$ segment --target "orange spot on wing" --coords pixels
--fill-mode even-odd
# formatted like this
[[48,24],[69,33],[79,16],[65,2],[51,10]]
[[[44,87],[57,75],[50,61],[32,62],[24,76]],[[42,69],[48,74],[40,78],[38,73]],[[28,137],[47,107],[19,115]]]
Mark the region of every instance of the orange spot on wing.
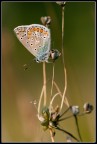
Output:
[[37,28],[35,27],[34,26],[33,31],[37,31]]
[[30,28],[29,31],[31,32],[35,31],[35,28]]
[[33,34],[32,33],[31,30],[27,31],[28,36],[29,35]]
[[48,32],[45,31],[44,34],[47,35],[48,35]]
[[39,28],[37,28],[37,32],[39,32]]
[[40,32],[43,33],[43,29],[40,29]]
[[32,33],[30,29],[27,31],[27,37],[30,38]]

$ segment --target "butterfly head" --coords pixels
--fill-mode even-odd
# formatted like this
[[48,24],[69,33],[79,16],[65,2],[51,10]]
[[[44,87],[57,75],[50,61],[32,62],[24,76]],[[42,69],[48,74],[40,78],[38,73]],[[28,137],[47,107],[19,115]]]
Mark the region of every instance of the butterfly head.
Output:
[[61,54],[57,49],[54,49],[50,50],[50,58],[54,61],[60,57],[61,55]]

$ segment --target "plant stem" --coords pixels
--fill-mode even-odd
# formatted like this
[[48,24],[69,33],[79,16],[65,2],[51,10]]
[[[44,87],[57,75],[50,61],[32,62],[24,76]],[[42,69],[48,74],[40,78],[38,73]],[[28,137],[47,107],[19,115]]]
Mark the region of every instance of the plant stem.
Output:
[[[59,93],[59,94],[61,97],[62,98],[63,97],[62,93],[59,88],[56,82],[54,80],[54,84],[56,88]],[[65,97],[63,100],[63,101],[67,106],[68,107],[69,107],[69,103],[67,98]]]
[[56,93],[52,98],[50,102],[50,107],[49,105],[50,109],[49,107],[50,110],[52,108],[52,104],[56,96],[60,94],[58,93]]
[[52,142],[54,142],[54,138],[53,134],[52,129],[49,129]]
[[43,85],[42,90],[40,96],[39,102],[38,105],[38,115],[40,112],[40,107],[43,94],[44,90],[44,86]]
[[60,116],[61,117],[70,110],[70,107],[66,109]]
[[64,54],[64,7],[62,7],[62,54],[63,66],[65,67]]
[[65,130],[58,127],[56,129],[60,130],[61,131],[62,131],[67,134],[73,138],[77,141],[79,142],[79,140],[72,134]]
[[82,143],[82,140],[79,128],[77,116],[76,115],[74,116],[76,124],[79,137]]
[[65,82],[65,86],[63,94],[61,103],[60,110],[61,111],[63,106],[64,98],[66,99],[65,95],[66,93],[67,85],[67,81],[66,70],[64,66],[64,72]]
[[43,80],[44,92],[44,106],[46,106],[46,65],[44,61],[43,64]]
[[54,80],[54,75],[55,63],[53,63],[53,72],[52,79],[51,92],[51,99],[52,97],[53,86]]
[[58,121],[62,121],[73,117],[73,115],[66,117],[58,120]]
[[65,87],[64,88],[62,99],[60,108],[60,112],[63,106],[63,102],[65,98],[66,100],[66,104],[67,102],[69,106],[69,104],[68,101],[65,95],[66,94],[67,84],[67,78],[65,66],[64,53],[64,11],[65,7],[63,5],[62,8],[62,59],[63,65],[64,69],[63,67],[64,71],[64,79],[65,77],[64,83]]
[[44,106],[46,106],[46,66],[44,65],[46,65],[44,61],[43,63],[43,86],[41,92],[39,101],[38,106],[38,115],[40,112],[40,108],[41,102],[43,95],[44,92]]

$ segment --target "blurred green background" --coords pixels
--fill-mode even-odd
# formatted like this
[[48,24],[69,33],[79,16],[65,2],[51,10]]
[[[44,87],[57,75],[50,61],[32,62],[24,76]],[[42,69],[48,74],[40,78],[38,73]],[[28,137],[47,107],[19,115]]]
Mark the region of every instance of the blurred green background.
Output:
[[[50,142],[49,131],[44,132],[37,118],[37,111],[33,103],[34,100],[38,101],[42,87],[43,80],[42,71],[42,63],[38,64],[39,63],[32,62],[32,66],[26,71],[24,71],[22,66],[26,63],[28,64],[33,60],[34,56],[27,51],[18,40],[15,35],[13,31],[14,28],[21,25],[37,24],[41,24],[40,17],[43,16],[51,16],[52,22],[50,27],[51,31],[51,48],[61,50],[61,7],[54,2],[2,2],[2,66],[2,96],[1,109],[2,119],[1,123],[2,133],[2,142],[39,142],[46,141]],[[90,102],[94,107],[94,111],[89,115],[84,116],[79,118],[79,122],[81,135],[84,142],[95,142],[95,102],[96,98],[95,89],[95,2],[67,2],[65,9],[65,20],[64,41],[65,45],[64,48],[65,62],[67,73],[67,83],[68,81],[67,91],[66,95],[71,105],[79,105],[82,109],[84,102]],[[56,61],[55,68],[55,80],[60,88],[61,92],[64,88],[64,78],[62,61],[61,57]],[[78,137],[73,117],[69,120],[66,120],[61,124],[64,129],[72,133],[77,137]],[[52,72],[52,64],[46,64],[47,72],[47,80],[49,80],[47,84],[47,88],[48,104],[49,102]],[[66,142],[66,135],[61,132],[56,131],[55,142]],[[61,99],[57,97],[55,103],[60,105]],[[32,104],[28,102],[32,100]],[[66,109],[65,104],[63,110]],[[55,88],[53,93],[55,93]]]

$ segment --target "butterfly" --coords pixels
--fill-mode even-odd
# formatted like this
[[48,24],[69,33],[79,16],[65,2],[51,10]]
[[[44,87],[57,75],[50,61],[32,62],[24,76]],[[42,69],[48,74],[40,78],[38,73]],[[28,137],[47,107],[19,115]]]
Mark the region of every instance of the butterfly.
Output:
[[14,31],[18,39],[29,52],[35,56],[35,61],[39,63],[40,62],[48,62],[48,59],[50,55],[50,49],[51,39],[50,32],[49,28],[46,27],[42,25],[38,24],[33,24],[29,25],[25,25],[19,26],[15,28],[14,27]]

